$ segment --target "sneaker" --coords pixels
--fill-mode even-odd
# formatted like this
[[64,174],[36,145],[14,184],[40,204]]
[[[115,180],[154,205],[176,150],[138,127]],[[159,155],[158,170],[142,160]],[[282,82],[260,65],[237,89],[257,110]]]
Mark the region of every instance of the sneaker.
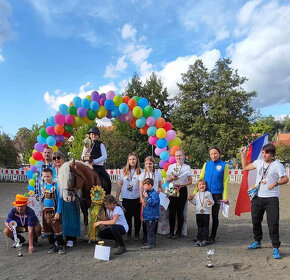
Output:
[[167,238],[172,239],[174,235],[173,233],[169,233],[167,236]]
[[178,239],[182,236],[179,234],[174,234],[172,238],[173,239]]
[[273,258],[276,259],[280,259],[281,258],[280,253],[278,248],[273,248]]
[[198,241],[195,243],[195,247],[201,247],[201,246],[200,242],[202,241]]
[[63,246],[59,246],[58,254],[61,254],[59,255],[64,254],[65,254],[65,247]]
[[66,244],[67,247],[72,248],[74,246],[74,242],[72,240],[68,240]]
[[52,247],[51,245],[47,252],[48,254],[52,254],[52,253],[56,252],[57,249],[56,248],[53,244]]
[[215,238],[214,237],[210,237],[208,241],[208,244],[214,244],[215,242]]
[[118,248],[114,253],[114,255],[120,255],[126,252],[126,248],[124,247],[120,247],[122,246],[118,247]]
[[208,243],[208,241],[204,240],[200,242],[200,246],[203,247],[207,245]]
[[140,248],[145,250],[148,249],[153,249],[154,247],[155,246],[149,245],[148,244],[143,246]]
[[[21,244],[25,243],[25,238],[23,236],[19,235],[18,234],[19,243]],[[13,248],[17,248],[17,244],[19,244],[17,242],[13,242],[12,247]]]
[[255,241],[250,245],[249,244],[248,249],[253,250],[253,249],[257,249],[262,247],[261,244],[261,242]]
[[48,238],[48,235],[44,233],[41,235],[42,240],[43,239],[44,239]]

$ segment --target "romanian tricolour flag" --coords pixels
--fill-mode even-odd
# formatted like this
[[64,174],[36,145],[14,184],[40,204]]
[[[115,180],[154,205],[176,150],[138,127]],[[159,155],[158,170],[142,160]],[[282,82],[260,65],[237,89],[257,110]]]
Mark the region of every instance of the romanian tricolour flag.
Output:
[[[241,213],[251,212],[251,204],[249,196],[247,190],[248,192],[249,187],[253,186],[255,184],[256,180],[256,170],[252,170],[250,171],[243,171],[243,175],[239,193],[237,199],[235,211],[235,215],[240,216]],[[266,144],[268,143],[268,133],[253,141],[249,146],[249,148],[247,154],[247,158],[248,164],[251,163],[256,160],[262,158],[262,147]]]

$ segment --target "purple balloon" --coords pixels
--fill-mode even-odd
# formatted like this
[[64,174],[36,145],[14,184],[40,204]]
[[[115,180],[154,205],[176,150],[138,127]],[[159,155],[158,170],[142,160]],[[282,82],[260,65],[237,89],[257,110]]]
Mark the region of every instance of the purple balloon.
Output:
[[166,135],[165,139],[169,142],[173,140],[173,138],[174,140],[176,136],[176,132],[173,130],[168,130],[166,134]]
[[146,123],[149,127],[154,125],[155,123],[155,119],[154,118],[150,116],[150,118],[149,116],[146,120]]
[[97,91],[93,91],[91,94],[91,97],[92,101],[96,101],[99,102],[100,97],[98,92]]
[[103,93],[100,95],[100,99],[103,98],[107,99],[106,98],[106,94],[104,93]]
[[64,136],[62,135],[56,135],[55,138],[57,142],[63,142],[64,140]]
[[81,107],[80,106],[77,110],[77,112],[78,116],[82,118],[86,116],[87,114],[87,110],[85,108]]
[[39,152],[43,152],[44,148],[42,144],[40,143],[36,143],[34,146],[35,150],[37,150]]
[[134,117],[132,113],[132,111],[127,111],[129,112],[125,115],[125,119],[127,122],[131,122],[132,121]]
[[30,169],[34,174],[37,170],[37,167],[34,165],[30,165]]
[[163,160],[162,159],[159,163],[159,167],[161,168],[165,167],[164,166],[167,162]]
[[126,115],[124,114],[120,114],[118,117],[119,121],[122,122],[126,122]]
[[107,116],[105,116],[109,119],[111,119],[112,118],[111,111],[108,111]]
[[112,100],[113,100],[113,99],[115,95],[114,91],[108,91],[106,95],[106,98]]

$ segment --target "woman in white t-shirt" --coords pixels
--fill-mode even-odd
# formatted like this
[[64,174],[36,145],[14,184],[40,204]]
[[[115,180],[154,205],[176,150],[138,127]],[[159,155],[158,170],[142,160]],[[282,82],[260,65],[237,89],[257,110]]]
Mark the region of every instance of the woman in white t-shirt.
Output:
[[[182,233],[182,228],[185,220],[184,217],[184,211],[187,200],[187,186],[192,184],[192,172],[190,166],[183,163],[184,155],[183,151],[179,150],[175,152],[176,163],[170,165],[167,171],[167,180],[169,183],[173,183],[179,192],[179,196],[169,196],[170,201],[169,206],[169,216],[170,232],[168,238],[178,239]],[[177,214],[177,229],[174,235],[175,225],[175,220]]]
[[126,165],[122,171],[119,178],[118,183],[117,189],[116,196],[118,202],[121,194],[122,200],[122,205],[125,209],[125,215],[129,228],[127,235],[127,240],[131,240],[132,224],[132,219],[134,216],[134,221],[135,237],[136,241],[139,240],[139,234],[141,226],[140,214],[141,206],[140,202],[139,183],[138,179],[141,172],[139,161],[139,159],[136,153],[130,153],[128,156]]
[[[159,171],[155,170],[155,161],[154,157],[150,156],[149,156],[147,157],[146,157],[144,162],[145,166],[145,170],[143,171],[139,177],[139,184],[140,202],[143,207],[145,205],[145,201],[143,197],[144,190],[143,186],[143,182],[146,178],[150,178],[154,180],[154,184],[153,187],[159,194],[161,190],[163,193],[162,184],[163,183],[161,174]],[[143,236],[142,243],[147,243],[147,231],[143,221]],[[158,224],[157,222],[156,226],[156,230],[157,230]]]
[[119,206],[115,197],[111,195],[106,195],[103,202],[106,209],[106,213],[109,219],[105,221],[98,221],[94,223],[94,227],[98,226],[103,225],[109,226],[99,232],[98,236],[102,239],[107,239],[114,240],[118,246],[117,252],[116,250],[114,254],[117,255],[123,254],[126,250],[122,235],[125,235],[128,231],[129,228],[124,214],[123,207]]

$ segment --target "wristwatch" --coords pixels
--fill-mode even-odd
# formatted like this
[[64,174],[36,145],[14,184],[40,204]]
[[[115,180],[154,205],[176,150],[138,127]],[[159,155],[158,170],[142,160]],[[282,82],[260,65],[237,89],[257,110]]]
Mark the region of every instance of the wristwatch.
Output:
[[275,187],[279,186],[279,184],[280,183],[276,182]]

